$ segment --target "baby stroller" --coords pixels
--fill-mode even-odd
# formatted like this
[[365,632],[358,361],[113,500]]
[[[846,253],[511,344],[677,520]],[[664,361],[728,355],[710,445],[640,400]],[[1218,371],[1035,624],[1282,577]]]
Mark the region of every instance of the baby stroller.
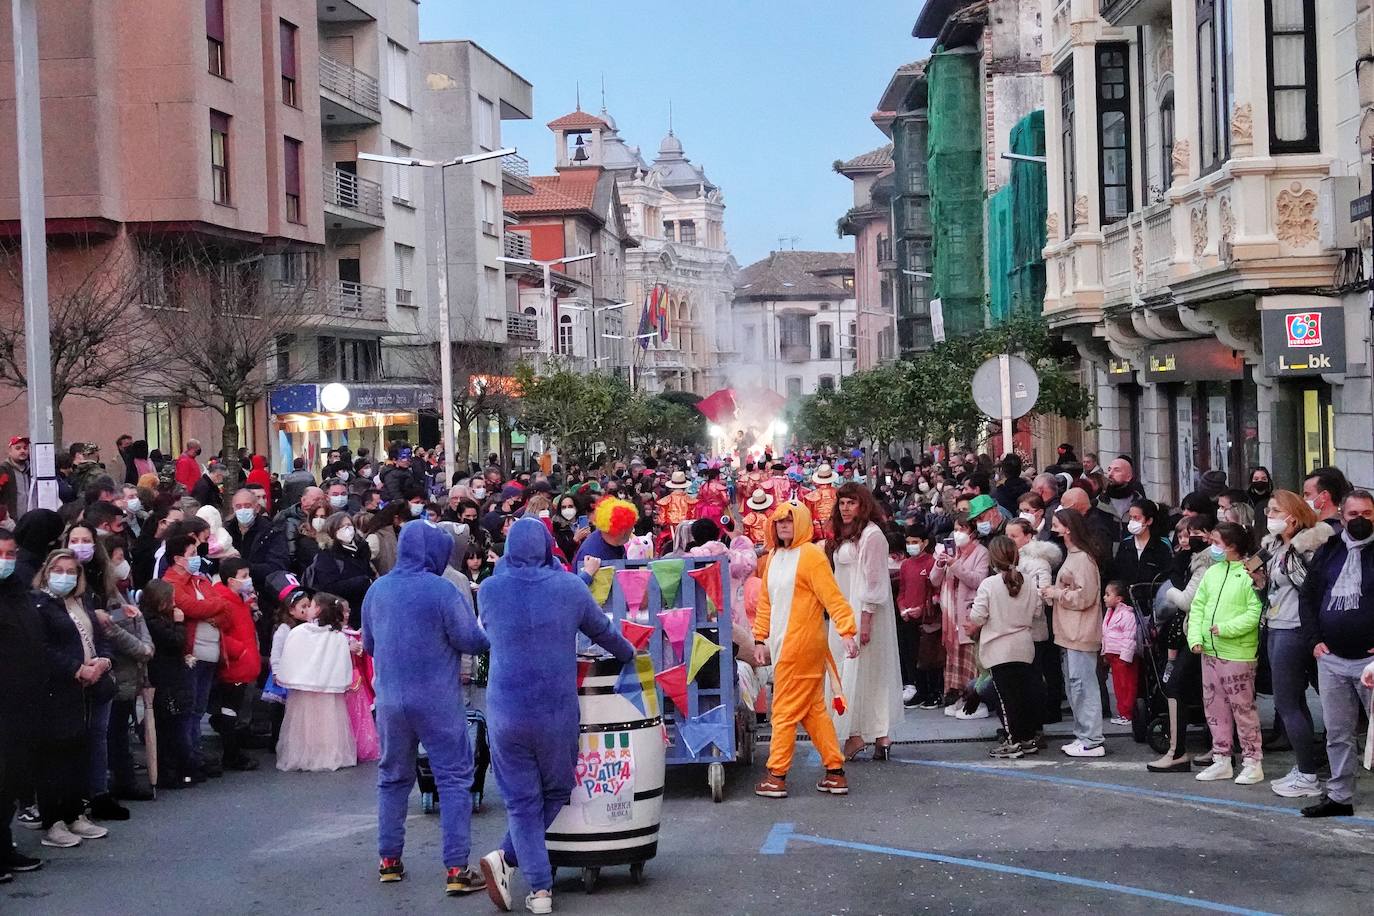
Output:
[[[473,752],[474,764],[473,780],[471,788],[473,811],[481,811],[484,795],[485,777],[491,761],[485,715],[479,710],[469,709],[466,714],[469,742]],[[416,763],[416,776],[420,791],[421,810],[428,815],[439,811],[439,798],[434,776],[427,753],[421,746]]]
[[[1137,657],[1141,659],[1139,688],[1132,717],[1132,731],[1135,742],[1146,743],[1157,753],[1164,754],[1171,746],[1168,700],[1165,685],[1169,648],[1168,632],[1171,624],[1178,626],[1186,612],[1172,607],[1163,595],[1171,583],[1168,576],[1160,576],[1148,583],[1131,586],[1129,598],[1137,620],[1138,643]],[[1178,698],[1180,728],[1186,730],[1188,725],[1202,723],[1201,680],[1199,676],[1185,679],[1185,695]],[[1195,660],[1184,647],[1175,664],[1190,664]]]

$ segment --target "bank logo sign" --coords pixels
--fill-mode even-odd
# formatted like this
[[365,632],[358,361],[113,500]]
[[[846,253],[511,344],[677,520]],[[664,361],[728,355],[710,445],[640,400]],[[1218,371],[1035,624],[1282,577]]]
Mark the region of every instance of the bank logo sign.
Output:
[[1285,319],[1288,347],[1299,348],[1318,347],[1322,346],[1322,317],[1320,312],[1316,311],[1285,314]]
[[1266,373],[1271,377],[1286,377],[1344,374],[1347,365],[1344,312],[1340,307],[1310,307],[1299,309],[1261,309],[1261,320],[1263,351]]

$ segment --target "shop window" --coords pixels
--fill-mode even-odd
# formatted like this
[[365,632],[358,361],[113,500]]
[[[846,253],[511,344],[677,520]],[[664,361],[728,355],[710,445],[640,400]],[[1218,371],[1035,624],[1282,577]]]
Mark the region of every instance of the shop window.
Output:
[[1101,191],[1100,216],[1102,225],[1107,225],[1128,217],[1132,206],[1132,182],[1129,91],[1127,44],[1103,44],[1096,47],[1097,65],[1098,141]]
[[1307,474],[1318,467],[1335,465],[1335,454],[1333,430],[1334,422],[1334,410],[1329,386],[1323,386],[1304,389],[1302,393],[1302,431],[1303,475]]
[[1266,22],[1268,45],[1268,80],[1270,124],[1270,150],[1277,153],[1317,152],[1320,147],[1318,132],[1318,84],[1315,24],[1315,0],[1269,0],[1266,4]]
[[181,433],[179,419],[179,411],[176,404],[169,400],[146,400],[144,404],[144,438],[147,442],[150,451],[159,450],[163,455],[173,459],[181,453]]

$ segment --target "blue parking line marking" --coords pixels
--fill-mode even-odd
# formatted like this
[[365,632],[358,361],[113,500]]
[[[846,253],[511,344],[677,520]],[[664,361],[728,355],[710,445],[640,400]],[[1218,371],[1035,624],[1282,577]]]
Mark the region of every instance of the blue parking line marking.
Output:
[[920,860],[1012,875],[1165,902],[1186,907],[1250,916],[1276,916],[1268,912],[1216,902],[1081,877],[940,854],[795,833],[793,823],[776,823],[761,848],[760,854],[785,855],[787,843],[793,841]]
[[[956,762],[902,759],[903,764],[923,766],[1017,779],[1145,797],[1184,801],[1214,806],[1270,812],[1291,816],[1301,816],[1300,809],[1296,808],[1184,793],[1171,792],[1121,784],[1023,771],[1008,767],[981,766]],[[1335,820],[1374,826],[1374,818],[1353,816]]]

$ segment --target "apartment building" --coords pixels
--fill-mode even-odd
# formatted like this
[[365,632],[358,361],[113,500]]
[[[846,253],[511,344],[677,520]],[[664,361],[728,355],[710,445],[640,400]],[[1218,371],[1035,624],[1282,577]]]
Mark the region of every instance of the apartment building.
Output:
[[838,230],[842,236],[853,236],[855,240],[855,294],[858,317],[855,342],[856,368],[860,370],[872,368],[880,362],[894,357],[900,318],[896,309],[895,292],[898,282],[892,239],[892,212],[897,180],[893,155],[891,143],[846,161],[835,161],[833,169],[853,182],[853,205],[838,221]]
[[1135,456],[1149,493],[1174,502],[1195,488],[1200,473],[1217,468],[1242,487],[1253,465],[1269,466],[1278,485],[1295,489],[1311,467],[1335,463],[1360,485],[1374,482],[1367,275],[1363,270],[1369,223],[1352,220],[1351,201],[1361,195],[1369,136],[1360,98],[1372,99],[1368,73],[1360,80],[1356,57],[1370,50],[1368,4],[1349,0],[1046,0],[1044,73],[1049,187],[1046,315],[1062,336],[1075,342],[1096,392],[1099,451]]

